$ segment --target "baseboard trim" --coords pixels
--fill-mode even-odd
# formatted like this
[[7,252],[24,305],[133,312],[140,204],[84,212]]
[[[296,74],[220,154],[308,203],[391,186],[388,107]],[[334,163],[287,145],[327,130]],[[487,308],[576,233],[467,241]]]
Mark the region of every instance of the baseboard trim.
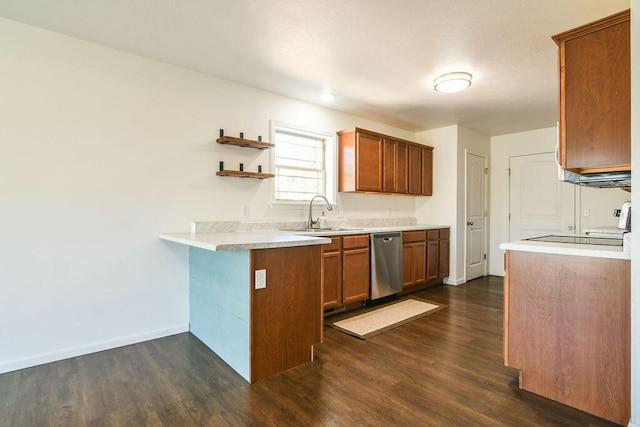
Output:
[[36,366],[70,358],[138,343],[189,331],[189,323],[181,325],[127,336],[93,343],[30,356],[23,358],[0,362],[0,374]]

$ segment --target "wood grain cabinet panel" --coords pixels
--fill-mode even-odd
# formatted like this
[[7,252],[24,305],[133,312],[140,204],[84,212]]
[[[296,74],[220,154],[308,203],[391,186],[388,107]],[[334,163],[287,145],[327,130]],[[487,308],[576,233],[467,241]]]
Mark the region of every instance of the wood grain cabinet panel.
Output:
[[423,230],[407,231],[403,232],[403,287],[425,284],[427,281],[426,268],[427,270],[426,257],[426,245],[427,231]]
[[[251,333],[250,342],[251,362],[251,382],[307,362],[311,360],[312,346],[322,340],[321,275],[322,251],[319,245],[301,247],[251,250]],[[266,289],[255,289],[255,270],[266,270]]]
[[396,141],[395,148],[396,146],[396,185],[395,192],[402,194],[408,193],[408,145],[405,143],[400,141]]
[[386,192],[395,192],[397,188],[397,178],[396,174],[397,168],[396,161],[397,163],[397,145],[396,141],[389,139],[384,139],[383,146],[383,190]]
[[430,240],[426,242],[427,251],[427,280],[431,281],[439,278],[440,257],[439,248],[439,240]]
[[630,11],[627,10],[603,19],[554,36],[554,40],[559,46],[560,89],[559,124],[559,161],[564,168],[580,173],[631,170],[630,47]]
[[408,193],[415,195],[420,195],[422,192],[422,148],[415,146],[410,146],[408,154],[408,164],[409,168],[408,175]]
[[367,299],[369,296],[370,268],[369,263],[369,247],[359,249],[343,250],[343,303],[347,304],[353,302]]
[[439,277],[442,278],[448,277],[450,273],[449,267],[450,261],[450,248],[449,233],[449,229],[445,230],[440,230],[440,232],[438,244],[439,258],[438,262],[439,266]]
[[385,138],[383,144],[383,191],[390,193],[408,193],[408,148],[407,144],[397,140]]
[[383,172],[382,168],[383,144],[383,138],[365,133],[358,133],[356,136],[356,157],[358,160],[356,164],[356,190],[361,191],[383,191],[382,178]]
[[414,275],[414,267],[415,263],[414,254],[414,248],[413,244],[409,243],[403,243],[403,288],[406,287],[411,286],[415,284]]
[[323,295],[323,309],[333,307],[341,304],[342,300],[342,278],[343,274],[341,246],[342,247],[342,237],[332,237],[332,244],[323,245],[322,285]]
[[422,148],[421,169],[421,195],[427,196],[431,196],[433,191],[433,157],[432,150],[427,148]]
[[626,260],[514,251],[508,251],[505,260],[507,276],[505,283],[505,364],[520,370],[520,387],[524,389],[620,424],[627,425],[630,413],[630,261]]

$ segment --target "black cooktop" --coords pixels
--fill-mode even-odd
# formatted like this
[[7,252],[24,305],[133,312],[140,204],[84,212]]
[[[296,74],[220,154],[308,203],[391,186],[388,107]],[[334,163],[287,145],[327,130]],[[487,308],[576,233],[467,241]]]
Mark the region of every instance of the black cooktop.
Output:
[[617,246],[622,246],[622,239],[620,238],[597,237],[585,236],[573,236],[551,235],[543,236],[525,239],[523,240],[546,242],[561,243],[594,245]]

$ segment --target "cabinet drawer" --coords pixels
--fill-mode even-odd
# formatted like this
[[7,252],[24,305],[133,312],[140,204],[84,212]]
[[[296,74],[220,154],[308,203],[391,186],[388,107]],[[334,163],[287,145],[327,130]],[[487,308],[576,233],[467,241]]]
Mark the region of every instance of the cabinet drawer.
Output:
[[347,250],[348,249],[360,248],[364,248],[369,246],[369,235],[355,235],[353,236],[343,236],[343,249]]
[[428,240],[438,240],[440,235],[439,232],[439,230],[435,229],[437,230],[428,230]]
[[442,240],[451,238],[450,237],[450,229],[442,229],[440,230],[439,231],[439,238]]
[[340,250],[342,246],[342,237],[331,237],[331,243],[323,245],[323,252],[335,252]]
[[427,234],[426,230],[420,230],[416,231],[407,231],[403,232],[403,243],[408,243],[420,241],[425,241],[427,236]]

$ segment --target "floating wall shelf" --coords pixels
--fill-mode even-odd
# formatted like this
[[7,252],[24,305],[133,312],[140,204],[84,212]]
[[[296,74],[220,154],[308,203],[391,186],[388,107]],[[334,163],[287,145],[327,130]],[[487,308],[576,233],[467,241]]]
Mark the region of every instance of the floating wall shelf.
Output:
[[223,170],[216,173],[217,176],[228,176],[244,178],[253,178],[258,179],[271,178],[275,176],[274,174],[254,172],[241,171],[229,170]]
[[242,138],[238,138],[229,136],[224,136],[217,139],[216,142],[222,144],[233,145],[237,146],[257,149],[262,150],[275,147],[275,144],[266,142],[251,140]]

